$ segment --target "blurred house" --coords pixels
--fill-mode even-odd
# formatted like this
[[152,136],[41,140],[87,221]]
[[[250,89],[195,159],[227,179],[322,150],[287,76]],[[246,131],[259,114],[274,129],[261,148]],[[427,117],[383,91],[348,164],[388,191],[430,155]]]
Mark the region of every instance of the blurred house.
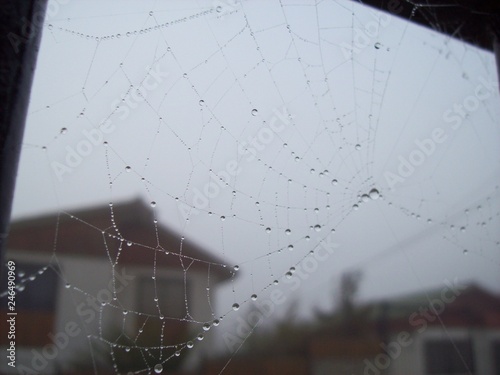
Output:
[[[157,223],[150,207],[138,201],[66,213],[56,213],[14,222],[11,227],[6,260],[14,260],[16,264],[17,284],[21,286],[16,297],[16,329],[17,369],[9,368],[3,360],[0,373],[16,373],[20,372],[49,374],[63,371],[70,365],[81,367],[92,365],[92,361],[82,353],[89,355],[89,341],[98,348],[103,338],[110,342],[118,343],[123,355],[115,354],[115,361],[127,362],[127,357],[133,358],[134,345],[157,346],[163,329],[163,346],[184,342],[201,329],[200,322],[211,321],[214,286],[231,277],[231,272],[216,258],[200,246],[186,239],[180,234]],[[109,346],[101,352],[92,353],[96,361],[111,362]],[[0,344],[4,352],[7,344],[6,335],[2,335]],[[6,321],[2,319],[0,330],[6,333]],[[5,316],[6,303],[1,304]]]
[[[464,286],[450,281],[444,289],[377,302],[358,307],[347,317],[341,312],[320,315],[315,322],[294,325],[279,321],[280,328],[274,333],[265,333],[254,339],[244,354],[233,357],[224,372],[228,375],[258,374],[262,375],[281,374],[310,375],[376,375],[380,374],[401,375],[452,375],[467,374],[500,375],[500,297],[474,285]],[[200,374],[208,375],[217,374],[228,360],[208,361]]]

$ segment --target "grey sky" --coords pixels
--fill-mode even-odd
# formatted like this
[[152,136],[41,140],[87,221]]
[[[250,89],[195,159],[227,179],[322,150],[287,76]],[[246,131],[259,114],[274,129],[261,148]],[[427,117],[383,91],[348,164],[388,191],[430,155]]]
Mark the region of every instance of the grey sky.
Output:
[[[364,273],[361,298],[376,298],[439,286],[447,279],[472,280],[498,292],[500,283],[499,229],[499,104],[493,55],[347,1],[301,2],[280,2],[182,1],[73,1],[61,4],[46,22],[34,84],[15,199],[14,218],[135,198],[158,202],[155,209],[161,223],[206,246],[213,253],[240,267],[238,281],[220,291],[218,311],[228,311],[233,301],[244,301],[299,263],[321,238],[338,244],[333,254],[307,275],[298,292],[305,311],[317,304],[326,309],[332,304],[332,294],[341,273],[360,266]],[[365,202],[359,197],[374,188],[383,196]],[[222,175],[228,186],[215,183],[214,172]]]

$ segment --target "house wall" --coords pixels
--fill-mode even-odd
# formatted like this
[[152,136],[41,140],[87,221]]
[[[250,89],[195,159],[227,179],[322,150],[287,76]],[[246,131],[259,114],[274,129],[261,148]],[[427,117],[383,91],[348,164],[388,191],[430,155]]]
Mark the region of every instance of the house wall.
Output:
[[[45,374],[52,374],[65,369],[71,364],[78,365],[79,370],[93,362],[86,356],[89,352],[89,339],[96,349],[100,342],[87,336],[106,337],[110,342],[121,333],[123,328],[130,333],[137,333],[137,312],[141,312],[141,306],[138,306],[139,284],[140,277],[152,277],[153,267],[133,267],[128,265],[115,268],[115,275],[113,279],[110,261],[106,258],[70,256],[59,256],[55,259],[51,259],[51,254],[17,251],[10,251],[6,257],[20,262],[38,263],[42,266],[50,264],[57,264],[61,277],[56,290],[57,298],[54,326],[51,330],[52,335],[47,341],[56,344],[33,348],[21,346],[21,342],[17,342],[17,352],[18,364],[31,365],[33,355],[37,357],[36,370]],[[190,325],[193,338],[199,333],[205,333],[205,340],[195,342],[199,350],[194,350],[188,363],[195,365],[199,362],[200,356],[204,351],[210,349],[211,334],[202,330],[203,322],[214,320],[207,298],[207,275],[196,271],[188,271],[189,313],[196,322]],[[184,273],[180,270],[156,269],[156,277],[175,278],[184,281]],[[118,301],[111,300],[115,288],[122,291],[117,293]],[[11,368],[7,368],[2,364],[1,372],[7,374]],[[109,353],[109,346],[105,346],[101,353]],[[102,307],[100,301],[112,302]],[[99,358],[99,350],[95,350],[96,358]],[[124,309],[130,312],[126,315],[122,314]],[[119,304],[120,308],[113,308],[114,304]],[[212,287],[211,296],[215,291]]]
[[[500,329],[469,328],[459,328],[447,327],[445,331],[442,327],[429,327],[421,333],[415,332],[411,335],[412,342],[409,346],[402,348],[400,355],[391,360],[391,364],[386,373],[393,375],[398,375],[403,373],[409,375],[426,375],[425,342],[429,340],[451,340],[470,339],[472,342],[475,369],[474,373],[485,375],[496,375],[494,372],[494,361],[492,343],[496,340],[500,340]],[[397,335],[391,336],[391,342],[397,342]]]

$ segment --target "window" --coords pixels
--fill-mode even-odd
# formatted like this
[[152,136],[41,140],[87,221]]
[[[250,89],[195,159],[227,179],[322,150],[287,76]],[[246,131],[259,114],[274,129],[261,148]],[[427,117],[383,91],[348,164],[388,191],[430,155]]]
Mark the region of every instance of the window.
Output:
[[[24,262],[16,261],[16,279],[17,289],[15,297],[16,325],[16,337],[19,346],[42,346],[50,342],[49,334],[53,329],[57,313],[56,310],[59,279],[57,274],[52,267],[47,267],[42,264]],[[7,272],[2,272],[2,289],[6,284]],[[7,332],[5,325],[5,321],[0,322],[0,332]],[[0,345],[6,343],[7,336],[3,334],[0,340]],[[0,310],[6,309],[7,299],[2,299],[2,306]]]
[[[16,296],[16,311],[46,312],[55,312],[58,282],[58,277],[52,267],[45,268],[43,264],[30,263],[20,262],[16,261],[16,266],[17,284],[20,285],[20,290],[18,289]],[[2,272],[2,287],[6,285],[7,272]]]
[[445,375],[474,374],[474,363],[472,343],[468,340],[453,340],[453,342],[448,340],[434,340],[426,342],[425,347],[426,365],[428,374],[435,375]]

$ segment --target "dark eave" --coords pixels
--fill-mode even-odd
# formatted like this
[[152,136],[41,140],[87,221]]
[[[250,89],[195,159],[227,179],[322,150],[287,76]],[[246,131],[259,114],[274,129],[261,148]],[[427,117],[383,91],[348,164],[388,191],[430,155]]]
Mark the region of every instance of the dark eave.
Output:
[[486,50],[493,51],[494,47],[494,40],[500,36],[500,2],[496,0],[423,0],[419,1],[399,0],[355,0],[356,2],[373,7],[412,22],[426,27]]

